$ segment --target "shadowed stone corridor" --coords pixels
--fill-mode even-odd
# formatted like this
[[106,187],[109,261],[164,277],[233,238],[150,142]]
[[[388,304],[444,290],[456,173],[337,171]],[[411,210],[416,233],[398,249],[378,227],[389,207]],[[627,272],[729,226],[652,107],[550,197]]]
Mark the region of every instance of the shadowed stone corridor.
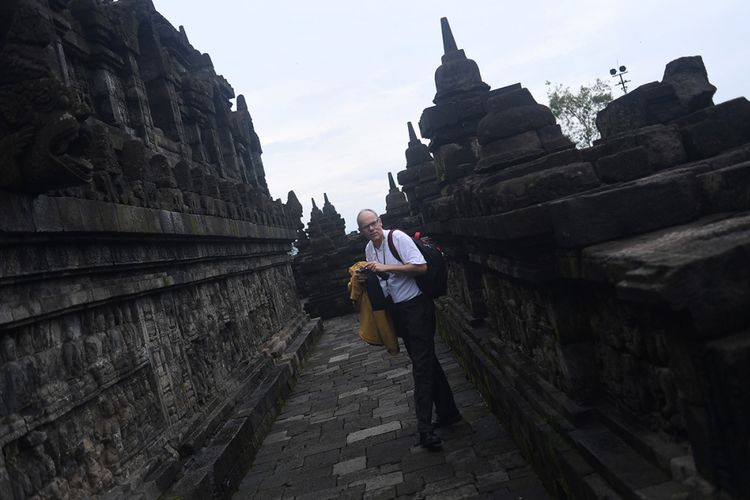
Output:
[[[147,0],[13,0],[0,3],[0,499],[25,500],[290,498],[547,498],[541,484],[560,500],[627,499],[680,500],[750,500],[750,109],[750,101],[740,96],[718,103],[702,55],[675,53],[660,79],[631,89],[597,113],[595,145],[579,148],[564,134],[557,116],[522,84],[508,74],[500,88],[483,81],[473,42],[461,49],[445,17],[434,25],[434,48],[422,56],[441,64],[434,70],[435,96],[420,115],[412,114],[402,170],[385,174],[393,144],[375,137],[340,167],[306,157],[293,181],[316,175],[315,189],[326,189],[320,209],[314,201],[306,230],[302,204],[292,190],[284,202],[269,190],[261,142],[250,112],[265,85],[262,70],[246,83],[255,98],[247,101],[196,46]],[[353,316],[322,321],[351,312],[348,268],[363,257],[364,240],[343,219],[356,211],[338,200],[371,206],[385,194],[384,227],[428,237],[445,251],[449,291],[436,302],[440,351],[466,421],[444,432],[445,450],[431,454],[417,447],[408,356],[393,357],[360,341]],[[319,98],[300,87],[278,99]],[[364,112],[354,125],[366,135],[374,125]],[[416,62],[409,71],[413,79],[434,77]],[[495,64],[506,56],[501,47],[482,54]],[[381,193],[363,176],[382,175]],[[363,92],[366,102],[388,96],[388,92]],[[270,39],[250,55],[278,49]],[[480,30],[468,15],[463,29]],[[278,68],[294,62],[278,53]],[[379,133],[405,123],[379,124]]]
[[256,498],[312,499],[335,498],[404,498],[457,499],[461,498],[538,499],[549,498],[539,480],[520,454],[509,435],[490,412],[479,394],[467,380],[451,352],[444,344],[438,342],[437,351],[464,417],[463,421],[452,428],[439,430],[444,442],[443,451],[429,452],[416,446],[416,419],[414,413],[411,368],[405,349],[393,358],[382,348],[366,345],[357,335],[356,315],[326,320],[323,335],[307,360],[296,385],[234,496],[234,500]]

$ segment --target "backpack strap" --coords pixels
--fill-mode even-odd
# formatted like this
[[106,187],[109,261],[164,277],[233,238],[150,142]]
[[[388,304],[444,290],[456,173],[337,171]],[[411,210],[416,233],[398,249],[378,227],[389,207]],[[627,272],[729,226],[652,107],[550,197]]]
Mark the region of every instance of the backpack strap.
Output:
[[391,252],[396,259],[403,264],[403,261],[400,256],[397,250],[393,241],[393,233],[397,230],[393,230],[389,231],[388,238],[388,245]]

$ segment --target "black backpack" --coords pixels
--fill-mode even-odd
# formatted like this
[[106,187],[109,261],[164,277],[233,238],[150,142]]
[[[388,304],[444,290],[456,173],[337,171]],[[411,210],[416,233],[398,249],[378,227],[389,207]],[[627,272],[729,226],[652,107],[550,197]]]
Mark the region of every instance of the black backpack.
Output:
[[[411,238],[423,256],[427,264],[427,272],[414,278],[421,291],[428,296],[435,299],[445,294],[447,289],[447,279],[448,277],[447,268],[444,256],[441,250],[433,244],[420,238]],[[393,234],[395,230],[391,230],[388,235],[388,244],[391,252],[396,259],[403,263],[403,262],[393,242]]]

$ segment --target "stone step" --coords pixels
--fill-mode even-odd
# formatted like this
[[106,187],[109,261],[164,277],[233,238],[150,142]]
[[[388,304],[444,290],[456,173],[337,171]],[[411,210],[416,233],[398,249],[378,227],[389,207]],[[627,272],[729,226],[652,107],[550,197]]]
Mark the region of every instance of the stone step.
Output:
[[624,440],[642,456],[667,474],[671,474],[673,459],[691,454],[685,446],[678,443],[665,441],[655,433],[647,430],[625,421],[615,408],[608,404],[596,404],[596,409],[602,423],[619,437]]
[[[687,487],[672,480],[668,475],[648,461],[624,440],[615,435],[611,430],[600,424],[595,424],[572,431],[569,435],[576,447],[599,474],[601,474],[614,489],[626,499],[641,500],[645,498],[688,498],[690,491]],[[668,497],[662,496],[660,492],[670,492]]]
[[[237,401],[243,394],[235,394],[234,397],[228,397],[224,399],[211,410],[208,415],[198,420],[199,424],[189,433],[186,436],[178,446],[178,450],[182,456],[189,456],[197,452],[226,419],[233,410]],[[271,363],[269,359],[262,359],[254,368],[252,374],[245,379],[238,393],[242,393],[244,389],[257,385],[259,381],[264,379],[268,370],[270,369]]]
[[[301,360],[305,358],[322,331],[321,320],[315,319],[300,325],[300,330],[283,355],[274,363],[268,359],[266,368],[253,373],[233,397],[227,398],[227,409],[216,409],[210,421],[213,425],[213,431],[205,426],[194,432],[189,441],[190,447],[181,447],[182,462],[181,473],[163,496],[187,499],[201,500],[206,498],[225,497],[234,489],[255,455],[293,385],[301,367]],[[142,499],[153,498],[149,493],[160,489],[153,485],[168,483],[164,478],[156,477],[139,492]],[[173,466],[164,471],[175,477]]]

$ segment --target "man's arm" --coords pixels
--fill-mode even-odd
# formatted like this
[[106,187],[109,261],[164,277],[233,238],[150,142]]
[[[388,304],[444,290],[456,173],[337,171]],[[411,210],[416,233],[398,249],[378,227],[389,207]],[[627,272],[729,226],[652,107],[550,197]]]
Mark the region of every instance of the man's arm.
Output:
[[421,264],[384,264],[377,262],[369,262],[365,267],[374,272],[389,272],[411,276],[417,276],[426,273],[427,269],[427,263]]
[[[367,267],[374,272],[391,272],[411,276],[417,276],[427,272],[427,266],[421,253],[411,238],[401,231],[393,233],[393,243],[404,262],[391,264],[382,264],[378,262],[369,262]],[[387,240],[382,244],[387,245]]]

